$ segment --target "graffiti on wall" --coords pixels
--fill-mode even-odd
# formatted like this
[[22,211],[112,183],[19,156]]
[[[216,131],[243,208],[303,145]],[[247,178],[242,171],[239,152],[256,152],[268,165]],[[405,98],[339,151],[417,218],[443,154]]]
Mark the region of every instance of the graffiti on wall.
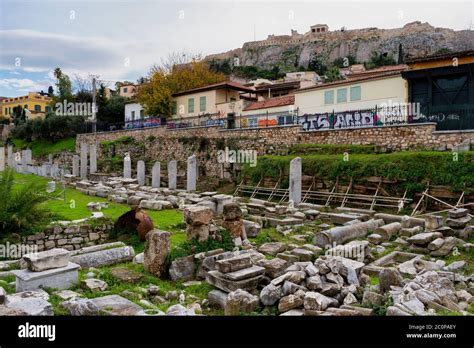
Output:
[[378,115],[371,110],[363,110],[359,111],[334,113],[302,115],[303,120],[301,123],[303,130],[308,131],[330,129],[337,129],[352,128],[382,125]]

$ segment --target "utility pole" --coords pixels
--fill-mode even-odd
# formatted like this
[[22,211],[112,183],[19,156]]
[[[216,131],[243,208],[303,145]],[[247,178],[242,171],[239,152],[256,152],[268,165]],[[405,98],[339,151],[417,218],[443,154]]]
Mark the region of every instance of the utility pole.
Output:
[[96,123],[96,78],[94,75],[92,78],[92,132],[94,132],[94,134],[97,130]]

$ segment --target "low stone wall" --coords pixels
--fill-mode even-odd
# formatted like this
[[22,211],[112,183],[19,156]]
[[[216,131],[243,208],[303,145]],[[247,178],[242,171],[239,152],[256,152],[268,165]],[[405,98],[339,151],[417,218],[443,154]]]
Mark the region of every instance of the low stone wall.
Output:
[[307,132],[301,131],[300,126],[284,126],[264,128],[252,128],[227,130],[214,127],[201,127],[185,129],[167,129],[163,127],[159,127],[88,134],[81,134],[77,136],[76,149],[79,153],[80,143],[96,144],[98,149],[98,158],[107,158],[113,155],[105,152],[101,142],[110,142],[125,137],[130,137],[144,146],[129,146],[125,145],[120,149],[114,149],[116,155],[122,158],[125,152],[130,152],[133,161],[143,160],[148,161],[159,161],[165,163],[172,159],[177,159],[183,169],[187,157],[196,154],[201,170],[200,175],[218,176],[223,178],[225,170],[230,171],[228,167],[217,161],[217,152],[227,146],[232,149],[249,150],[256,150],[259,155],[270,154],[286,154],[292,145],[309,143],[320,144],[342,144],[375,145],[392,151],[414,149],[447,150],[467,139],[474,143],[474,131],[454,132],[436,132],[436,123],[425,123],[421,124],[317,131]]
[[109,233],[113,228],[113,224],[109,222],[102,222],[98,223],[90,224],[85,223],[81,224],[72,224],[67,226],[55,225],[48,226],[43,232],[28,236],[22,238],[22,243],[28,245],[37,245],[39,251],[48,250],[54,248],[61,248],[72,251],[85,247],[104,243],[108,239]]

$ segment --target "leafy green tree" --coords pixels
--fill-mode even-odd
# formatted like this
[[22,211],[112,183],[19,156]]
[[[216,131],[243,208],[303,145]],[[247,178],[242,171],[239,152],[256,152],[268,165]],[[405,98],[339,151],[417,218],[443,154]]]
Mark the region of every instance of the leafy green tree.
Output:
[[169,117],[172,115],[174,101],[172,95],[175,93],[186,90],[205,86],[211,84],[222,82],[227,79],[224,74],[211,71],[207,63],[201,60],[194,60],[186,64],[174,64],[174,61],[165,63],[160,67],[153,67],[150,73],[150,82],[142,86],[138,93],[138,100],[140,104],[144,106],[145,114],[154,116],[161,115]]
[[338,67],[337,66],[333,66],[326,71],[325,78],[325,82],[333,82],[338,80],[342,80],[343,78]]
[[126,98],[116,95],[115,95],[108,99],[106,103],[103,107],[99,106],[98,115],[97,113],[97,118],[98,122],[111,123],[123,122],[123,116],[125,112],[125,104]]
[[232,67],[229,59],[220,60],[214,59],[212,59],[209,63],[209,69],[214,72],[218,73],[222,73],[228,76],[232,73]]
[[17,106],[13,108],[12,116],[15,126],[20,125],[26,122],[26,111],[21,107],[23,106]]
[[397,64],[392,54],[386,52],[382,53],[383,52],[380,53],[373,51],[370,56],[369,61],[364,63],[365,68],[368,69],[372,69],[384,66],[395,65]]
[[23,185],[18,188],[14,187],[14,172],[10,168],[0,173],[0,197],[3,197],[0,201],[0,234],[24,232],[34,232],[39,230],[45,226],[49,221],[51,214],[49,210],[42,204],[48,199],[42,187],[35,183],[31,183]]
[[327,70],[327,67],[322,57],[321,57],[317,55],[313,55],[308,64],[308,70],[315,71],[318,75],[322,75],[321,76],[325,74]]
[[346,56],[348,57],[340,57],[335,60],[334,59],[333,66],[336,66],[340,68],[346,68],[350,66],[350,65],[357,64],[356,58],[354,56],[350,55]]
[[65,100],[69,102],[73,102],[72,84],[70,79],[68,75],[64,74],[59,67],[54,70],[54,75],[57,80],[56,84],[58,95],[53,98],[55,105],[58,101],[62,103]]

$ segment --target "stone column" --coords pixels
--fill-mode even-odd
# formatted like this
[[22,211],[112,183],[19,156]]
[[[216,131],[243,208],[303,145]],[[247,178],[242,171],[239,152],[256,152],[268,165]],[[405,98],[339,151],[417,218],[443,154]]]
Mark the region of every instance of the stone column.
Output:
[[72,171],[72,175],[78,177],[79,175],[80,158],[79,155],[74,155],[73,158]]
[[197,170],[197,164],[196,157],[197,156],[193,155],[187,158],[187,191],[194,191],[196,190]]
[[25,174],[26,173],[28,172],[27,163],[27,150],[22,150],[21,155],[21,173]]
[[140,186],[144,186],[145,184],[145,165],[144,161],[141,160],[137,162],[137,177],[138,183]]
[[46,177],[51,176],[51,164],[47,163],[46,163],[41,167],[43,167],[42,171],[43,175],[44,176]]
[[155,188],[159,188],[160,186],[161,165],[160,163],[161,162],[155,162],[155,163],[152,169],[152,187]]
[[4,147],[0,147],[0,171],[6,170],[5,169],[5,149]]
[[27,164],[31,164],[32,162],[32,153],[31,149],[26,149],[24,153],[26,158],[26,160],[25,158]]
[[169,189],[176,189],[177,185],[177,162],[176,160],[172,160],[168,162],[168,185]]
[[124,172],[123,177],[126,179],[131,179],[131,159],[129,154],[126,154],[125,158],[124,156]]
[[12,145],[8,145],[7,150],[7,160],[8,166],[13,168],[14,166],[14,162],[13,164],[14,159],[13,154],[13,147]]
[[147,233],[146,238],[144,253],[144,270],[158,277],[164,276],[166,273],[166,261],[171,248],[170,243],[170,233],[168,232],[157,230],[156,229]]
[[51,171],[51,177],[53,178],[58,177],[59,173],[59,165],[57,163],[53,163],[55,164],[52,164]]
[[296,204],[302,203],[301,202],[302,176],[302,161],[300,157],[295,157],[290,163],[290,169],[289,192],[289,200],[291,200]]
[[81,178],[87,178],[87,171],[88,151],[88,147],[87,143],[81,143],[80,150],[80,174]]
[[97,148],[95,144],[90,146],[90,173],[92,174],[97,172]]

